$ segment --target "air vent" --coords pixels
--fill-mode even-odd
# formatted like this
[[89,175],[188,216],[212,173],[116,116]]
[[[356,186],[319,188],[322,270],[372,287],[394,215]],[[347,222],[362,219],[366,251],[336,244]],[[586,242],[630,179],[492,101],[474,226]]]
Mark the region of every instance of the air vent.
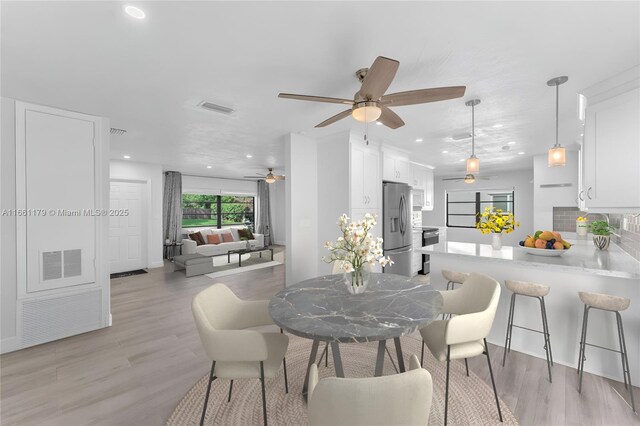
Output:
[[127,130],[115,128],[110,128],[110,133],[113,135],[122,135],[126,133],[127,131]]
[[231,108],[215,104],[210,102],[204,101],[202,101],[198,106],[204,109],[215,112],[227,115],[232,115],[235,111],[235,110]]

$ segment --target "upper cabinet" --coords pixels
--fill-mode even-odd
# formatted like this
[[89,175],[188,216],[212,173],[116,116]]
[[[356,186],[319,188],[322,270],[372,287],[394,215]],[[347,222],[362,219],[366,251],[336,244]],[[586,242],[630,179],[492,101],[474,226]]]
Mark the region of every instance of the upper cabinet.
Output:
[[640,208],[640,136],[640,82],[637,66],[634,73],[625,73],[615,78],[619,83],[605,82],[586,90],[587,102],[584,137],[582,151],[582,186],[580,196],[584,201],[584,206],[591,212],[607,212],[612,213],[637,212]]
[[350,163],[351,169],[350,173],[351,189],[351,205],[353,209],[376,209],[380,206],[379,199],[379,194],[381,190],[381,182],[379,173],[380,155],[378,149],[368,147],[356,142],[351,142],[350,151]]
[[409,184],[413,187],[414,201],[414,207],[420,206],[424,210],[433,210],[433,171],[431,168],[415,163],[410,163],[410,176],[411,176]]
[[383,156],[383,180],[386,181],[410,184],[410,163],[408,154],[399,151],[383,148],[382,152]]

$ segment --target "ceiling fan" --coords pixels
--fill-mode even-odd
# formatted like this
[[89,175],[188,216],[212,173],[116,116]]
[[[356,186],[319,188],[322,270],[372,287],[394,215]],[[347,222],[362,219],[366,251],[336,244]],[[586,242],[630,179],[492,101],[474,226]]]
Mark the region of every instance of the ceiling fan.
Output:
[[469,184],[473,183],[477,180],[491,180],[489,179],[493,176],[477,176],[473,174],[467,174],[463,177],[445,178],[444,177],[443,181],[464,181],[464,182]]
[[263,179],[269,184],[273,183],[278,180],[285,180],[285,175],[277,175],[273,174],[273,168],[268,168],[268,172],[266,175],[262,175],[258,173],[255,174],[258,176],[244,176],[244,178],[251,179]]
[[406,123],[393,111],[389,107],[419,104],[447,100],[462,97],[466,91],[466,86],[458,86],[422,89],[388,94],[384,95],[393,80],[399,66],[399,61],[380,56],[375,59],[370,68],[364,68],[357,71],[356,76],[362,84],[360,89],[354,96],[353,100],[347,99],[284,93],[277,95],[281,98],[348,105],[350,108],[320,123],[314,127],[325,127],[351,115],[356,121],[367,122],[377,121],[392,129],[399,128]]

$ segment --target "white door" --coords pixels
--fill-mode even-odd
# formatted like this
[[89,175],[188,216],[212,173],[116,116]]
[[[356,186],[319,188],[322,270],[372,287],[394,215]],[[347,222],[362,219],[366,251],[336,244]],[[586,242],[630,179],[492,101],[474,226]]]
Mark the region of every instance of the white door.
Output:
[[110,209],[112,214],[109,220],[110,234],[110,273],[115,273],[147,268],[146,225],[143,221],[146,209],[146,183],[121,181],[111,181],[110,188]]

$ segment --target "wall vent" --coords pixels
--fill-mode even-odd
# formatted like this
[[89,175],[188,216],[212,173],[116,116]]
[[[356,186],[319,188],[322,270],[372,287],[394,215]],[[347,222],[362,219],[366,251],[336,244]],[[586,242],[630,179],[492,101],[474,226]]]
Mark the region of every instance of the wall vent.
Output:
[[71,249],[71,250],[44,252],[42,252],[42,281],[53,280],[72,277],[81,276],[82,272],[82,253],[81,249]]
[[80,276],[82,272],[81,265],[81,249],[74,249],[72,250],[65,250],[63,256],[64,265],[63,269],[65,278],[70,277]]
[[206,101],[202,101],[198,106],[201,108],[211,111],[227,115],[232,115],[235,111],[235,110],[231,108],[219,105]]
[[122,135],[128,132],[126,131],[128,130],[122,129],[114,128],[110,128],[110,134],[115,135]]

